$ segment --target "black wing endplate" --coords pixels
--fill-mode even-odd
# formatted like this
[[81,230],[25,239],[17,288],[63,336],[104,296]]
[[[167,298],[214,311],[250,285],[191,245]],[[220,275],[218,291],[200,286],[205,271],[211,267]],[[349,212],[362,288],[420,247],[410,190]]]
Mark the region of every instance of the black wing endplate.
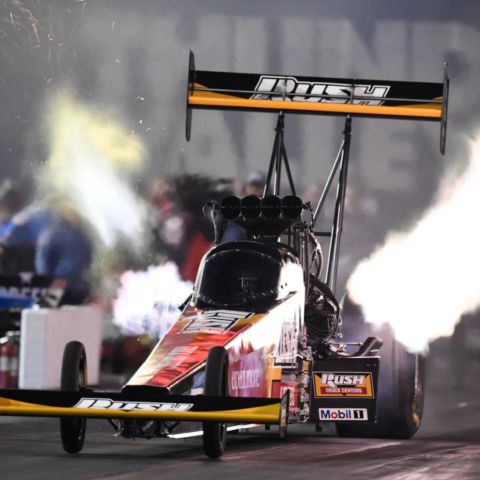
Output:
[[187,140],[190,136],[191,116],[191,109],[224,109],[271,112],[282,112],[328,115],[353,115],[351,116],[428,120],[441,122],[441,139],[440,148],[443,154],[445,147],[446,125],[448,98],[448,79],[446,63],[444,69],[444,83],[412,82],[299,76],[221,72],[195,70],[194,54],[190,52],[187,95]]

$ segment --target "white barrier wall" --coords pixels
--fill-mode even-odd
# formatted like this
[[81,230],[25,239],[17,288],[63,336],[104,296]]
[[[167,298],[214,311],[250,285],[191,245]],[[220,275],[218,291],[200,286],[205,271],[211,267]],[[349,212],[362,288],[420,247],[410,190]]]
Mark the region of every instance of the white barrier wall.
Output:
[[20,351],[19,380],[19,387],[29,389],[56,389],[60,387],[61,367],[64,347],[70,340],[77,340],[84,343],[87,355],[88,379],[88,384],[98,384],[99,375],[102,323],[102,315],[100,310],[93,306],[65,306],[58,309],[27,309],[22,312]]

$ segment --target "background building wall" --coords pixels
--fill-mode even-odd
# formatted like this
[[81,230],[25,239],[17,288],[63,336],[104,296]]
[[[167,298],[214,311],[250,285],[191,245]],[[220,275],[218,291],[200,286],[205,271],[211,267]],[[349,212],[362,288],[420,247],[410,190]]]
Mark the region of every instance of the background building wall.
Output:
[[[402,228],[427,206],[449,168],[461,168],[468,154],[467,136],[474,136],[478,127],[480,48],[480,4],[471,1],[435,0],[388,2],[377,0],[228,2],[216,0],[189,1],[139,0],[69,1],[2,2],[2,17],[0,141],[1,175],[40,168],[48,154],[46,102],[58,89],[67,85],[80,100],[103,110],[138,134],[148,149],[150,159],[147,172],[164,175],[187,171],[243,178],[250,169],[267,166],[273,141],[274,115],[195,111],[191,143],[184,142],[184,121],[187,51],[193,49],[199,69],[423,81],[441,81],[444,60],[450,61],[451,95],[447,152],[443,158],[438,152],[439,132],[438,124],[384,120],[354,120],[350,181],[353,189],[363,198],[370,196],[381,206],[382,224],[368,241],[372,244],[380,240],[386,228]],[[294,175],[302,190],[324,179],[337,148],[342,126],[341,118],[288,116],[286,143]]]

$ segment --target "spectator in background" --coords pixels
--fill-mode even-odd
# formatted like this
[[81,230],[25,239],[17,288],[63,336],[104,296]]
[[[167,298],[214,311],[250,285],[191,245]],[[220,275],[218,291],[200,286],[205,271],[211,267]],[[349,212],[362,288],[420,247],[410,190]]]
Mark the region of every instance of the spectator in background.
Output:
[[159,216],[163,216],[169,213],[175,206],[172,196],[172,188],[168,181],[162,178],[158,178],[154,180],[150,188],[149,195],[149,199],[151,204],[156,210]]
[[1,230],[0,243],[2,254],[2,274],[16,274],[22,271],[35,271],[34,264],[35,249],[40,235],[48,225],[50,221],[50,215],[37,202],[28,203],[29,193],[29,188],[11,181],[5,181],[0,189],[0,209],[3,221]]
[[[243,188],[243,192],[244,196],[253,195],[263,197],[263,193],[266,181],[266,176],[261,171],[255,170],[248,174],[247,179]],[[227,227],[226,227],[221,240],[222,243],[233,241],[244,240],[248,238],[246,230],[242,227],[233,221],[229,221]]]
[[24,203],[23,199],[18,190],[14,186],[14,184],[9,178],[0,185],[0,239],[1,239],[8,235],[13,226],[12,217],[23,207]]
[[77,213],[72,209],[64,207],[60,212],[52,216],[50,223],[41,233],[38,240],[35,258],[35,267],[37,274],[50,276],[67,280],[67,285],[62,303],[73,305],[85,303],[89,297],[89,288],[87,277],[93,256],[93,245]]
[[157,178],[150,187],[149,196],[150,203],[153,208],[152,229],[152,249],[154,253],[153,263],[162,263],[166,260],[172,260],[179,266],[183,260],[184,254],[183,244],[187,219],[184,211],[179,207],[178,203],[177,196],[170,182],[162,178]]
[[253,195],[263,197],[263,194],[266,181],[266,175],[262,172],[258,170],[254,170],[248,174],[244,189],[244,196]]
[[203,213],[203,205],[208,201],[219,196],[220,192],[217,189],[217,182],[205,176],[191,174],[178,176],[172,179],[172,183],[174,187],[175,197],[182,212],[182,220],[183,218],[181,246],[182,257],[178,264],[180,273],[183,280],[188,280],[194,282],[200,262],[204,254],[212,247],[213,233],[213,229],[210,223],[205,217]]

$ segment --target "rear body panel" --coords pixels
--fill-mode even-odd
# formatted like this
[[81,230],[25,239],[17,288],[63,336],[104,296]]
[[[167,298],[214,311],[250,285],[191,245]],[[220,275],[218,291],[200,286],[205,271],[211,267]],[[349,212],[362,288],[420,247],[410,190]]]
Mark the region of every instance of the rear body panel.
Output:
[[351,357],[349,358],[332,358],[315,360],[312,365],[311,399],[310,420],[316,422],[320,421],[335,422],[376,422],[377,385],[379,365],[379,357]]

